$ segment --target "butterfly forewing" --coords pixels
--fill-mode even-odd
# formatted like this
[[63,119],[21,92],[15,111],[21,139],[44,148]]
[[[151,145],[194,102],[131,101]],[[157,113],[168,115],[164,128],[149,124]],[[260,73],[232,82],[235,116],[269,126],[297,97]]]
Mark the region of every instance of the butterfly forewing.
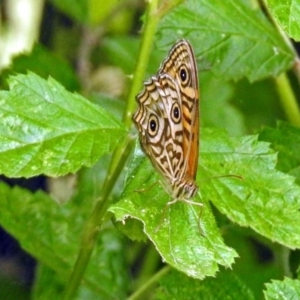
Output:
[[159,69],[158,74],[168,73],[175,80],[179,87],[181,92],[182,104],[184,136],[183,148],[186,155],[187,167],[187,175],[194,179],[196,178],[198,162],[199,142],[199,100],[198,77],[197,67],[193,50],[190,44],[185,40],[181,40],[171,49],[168,57],[164,60]]
[[194,54],[191,47],[187,41],[182,40],[174,45],[168,56],[162,64],[156,76],[145,82],[143,91],[137,97],[139,107],[133,118],[138,129],[142,147],[156,169],[161,173],[168,183],[169,189],[175,199],[183,197],[189,198],[193,196],[198,189],[194,181],[197,174],[199,134],[199,121],[198,84],[197,71]]
[[182,123],[179,116],[171,117],[173,110],[180,106],[179,98],[179,91],[178,87],[172,78],[166,74],[156,77],[145,83],[145,88],[142,94],[140,94],[139,100],[142,105],[134,117],[136,123],[140,133],[141,145],[155,167],[167,178],[177,178],[184,167],[185,162],[182,141],[183,130]]

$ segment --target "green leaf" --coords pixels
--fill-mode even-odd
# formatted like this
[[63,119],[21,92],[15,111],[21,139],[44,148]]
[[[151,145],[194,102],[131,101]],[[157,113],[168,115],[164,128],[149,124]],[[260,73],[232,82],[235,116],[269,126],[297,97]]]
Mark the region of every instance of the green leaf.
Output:
[[[153,175],[153,169],[150,165],[149,161],[144,159],[138,147],[132,161],[126,182],[126,186],[120,202],[108,209],[115,214],[117,220],[122,222],[125,226],[128,217],[140,220],[143,224],[145,233],[155,246],[164,260],[175,268],[184,272],[190,276],[201,279],[205,276],[213,276],[218,269],[217,263],[229,267],[237,255],[234,250],[225,245],[213,217],[209,203],[205,199],[200,200],[199,195],[193,200],[198,202],[203,202],[204,208],[197,205],[189,205],[181,202],[168,206],[165,205],[171,199],[164,191],[158,181],[157,177]],[[134,238],[138,235],[134,231]]]
[[[269,148],[269,144],[264,142],[258,142],[256,136],[247,136],[235,138],[230,138],[223,132],[210,130],[204,131],[202,133],[199,173],[199,181],[202,195],[204,199],[210,199],[219,210],[234,222],[242,226],[249,226],[260,234],[272,240],[291,248],[300,248],[300,214],[299,210],[300,204],[300,190],[299,186],[295,184],[293,177],[280,172],[275,169],[277,157],[275,153]],[[212,178],[220,175],[235,175],[242,176],[242,179],[231,177]],[[207,177],[212,179],[208,181]],[[289,234],[293,231],[293,235]]]
[[288,173],[297,177],[298,182],[300,182],[300,159],[299,155],[300,151],[300,129],[288,123],[282,122],[277,122],[277,128],[273,128],[267,127],[263,129],[259,135],[259,139],[265,141],[270,142],[273,149],[278,152],[277,168],[283,172]]
[[299,1],[291,0],[284,1],[278,0],[266,0],[269,9],[283,29],[290,37],[297,41],[300,41],[300,21],[299,23],[300,15],[300,5]]
[[126,186],[120,201],[109,209],[115,214],[117,220],[126,225],[126,218],[133,218],[139,220],[143,223],[145,233],[154,244],[162,257],[167,263],[191,276],[199,278],[209,275],[213,275],[217,269],[217,264],[230,266],[236,254],[233,250],[225,246],[215,223],[208,200],[212,202],[220,211],[233,221],[241,225],[250,227],[262,235],[272,240],[292,248],[300,248],[300,226],[299,199],[300,189],[294,182],[294,178],[275,170],[276,154],[269,148],[267,143],[257,141],[257,136],[250,136],[235,138],[230,138],[223,131],[202,129],[200,164],[198,170],[198,181],[202,197],[197,196],[193,201],[200,202],[204,205],[202,209],[196,205],[179,202],[170,206],[166,206],[167,201],[172,200],[164,191],[148,159],[144,160],[142,154],[137,149],[130,167],[126,182]]
[[275,76],[288,69],[293,65],[295,56],[292,50],[286,44],[278,32],[268,21],[263,14],[259,7],[251,6],[254,2],[248,1],[194,0],[190,0],[177,7],[162,20],[159,27],[158,35],[159,45],[170,47],[178,38],[183,37],[189,39],[194,48],[195,53],[201,69],[211,68],[213,73],[226,79],[239,79],[246,76],[251,82],[257,80],[271,76]]
[[125,133],[122,124],[106,111],[86,100],[81,95],[68,93],[64,88],[51,78],[46,81],[33,74],[21,75],[10,78],[9,82],[11,91],[0,91],[1,104],[0,109],[1,122],[0,129],[0,172],[8,177],[33,176],[43,173],[52,176],[57,176],[77,171],[82,166],[90,166],[98,160],[100,156],[111,151]]
[[188,277],[178,272],[174,271],[161,279],[160,286],[156,292],[155,299],[165,300],[163,299],[183,299],[187,300],[200,299],[240,299],[255,299],[250,290],[236,277],[232,271],[225,271],[223,270],[218,273],[216,278],[207,278],[200,283],[199,281]]
[[233,86],[223,80],[215,78],[212,74],[207,72],[202,74],[200,71],[200,96],[201,118],[200,122],[201,126],[206,127],[214,127],[223,128],[227,130],[231,135],[242,135],[245,131],[244,118],[239,110],[234,107],[229,101],[233,95]]
[[139,46],[139,41],[137,38],[133,38],[128,36],[117,36],[113,38],[108,37],[103,40],[99,53],[98,52],[99,57],[103,58],[110,63],[122,69],[128,75],[133,73],[136,63],[136,59],[138,54]]
[[[136,60],[139,53],[139,46],[140,40],[136,38],[132,38],[127,36],[115,36],[112,38],[105,38],[101,44],[101,48],[98,54],[102,61],[104,56],[107,61],[116,66],[122,69],[126,74],[131,75],[134,71],[136,64]],[[160,64],[166,55],[166,51],[160,51],[156,48],[150,53],[150,62],[147,67],[148,75],[146,76],[150,76],[154,74],[158,71]]]
[[[35,293],[39,295],[47,293],[56,294],[59,284],[64,285],[68,279],[76,259],[82,231],[83,225],[90,213],[91,202],[86,201],[81,205],[72,201],[66,205],[62,206],[55,202],[45,193],[41,191],[33,194],[26,190],[17,187],[11,188],[0,182],[0,223],[3,228],[16,238],[22,247],[24,249],[43,264],[55,272],[55,275],[48,272],[39,274],[39,279],[42,283],[46,280],[50,281],[57,286],[45,291],[46,287],[40,289],[36,286]],[[100,234],[91,259],[88,266],[82,283],[82,287],[95,293],[105,299],[112,299],[115,297],[123,300],[128,287],[125,258],[123,250],[123,238],[118,231],[113,228],[104,228]]]
[[284,280],[282,281],[276,280],[272,280],[272,283],[266,283],[267,290],[264,291],[265,299],[270,300],[274,300],[299,299],[300,297],[300,282],[298,279],[284,278]]

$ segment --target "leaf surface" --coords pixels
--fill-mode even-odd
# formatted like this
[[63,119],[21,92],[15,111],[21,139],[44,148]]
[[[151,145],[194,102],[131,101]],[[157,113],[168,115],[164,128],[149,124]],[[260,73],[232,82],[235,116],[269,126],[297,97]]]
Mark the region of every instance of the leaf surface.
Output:
[[59,84],[50,77],[47,81],[33,74],[16,76],[9,79],[10,91],[0,91],[1,102],[0,111],[1,120],[0,129],[0,173],[4,174],[9,177],[28,177],[43,174],[51,176],[58,176],[77,171],[82,166],[90,166],[95,163],[100,156],[111,151],[125,134],[122,124],[106,111],[100,107],[88,101],[78,94],[72,94],[68,92]]
[[265,299],[270,300],[276,300],[295,299],[299,299],[300,297],[300,283],[299,279],[284,278],[284,280],[282,281],[276,280],[272,280],[272,283],[267,283],[266,285],[267,289],[265,290],[264,291]]
[[288,0],[284,1],[278,0],[267,0],[266,2],[271,12],[277,20],[280,25],[285,32],[292,38],[299,42],[300,39],[300,5],[299,1],[295,0]]
[[158,32],[158,39],[160,47],[164,46],[168,48],[179,38],[184,38],[189,39],[194,48],[197,59],[201,69],[211,69],[213,73],[225,79],[232,79],[236,80],[246,76],[251,81],[257,80],[271,76],[275,76],[290,68],[294,61],[294,53],[289,46],[287,46],[278,32],[265,17],[262,13],[259,7],[254,6],[254,1],[244,1],[198,0],[190,0],[175,8],[171,13],[167,14],[160,24]]
[[[124,192],[120,201],[109,209],[115,214],[117,220],[125,227],[128,218],[140,220],[143,225],[143,231],[154,244],[164,260],[174,267],[190,276],[200,278],[213,275],[217,270],[217,263],[229,267],[236,256],[235,251],[225,245],[213,217],[210,207],[209,201],[235,223],[251,228],[260,234],[272,240],[292,248],[300,248],[300,189],[294,182],[294,178],[275,170],[276,155],[265,142],[258,142],[256,136],[250,136],[235,138],[231,138],[221,130],[213,130],[203,129],[202,134],[200,156],[200,162],[197,181],[201,190],[193,201],[204,204],[202,208],[196,205],[179,202],[169,206],[165,204],[171,199],[161,186],[159,178],[147,159],[143,159],[141,151],[137,149],[130,167]],[[291,237],[290,232],[294,233]]]

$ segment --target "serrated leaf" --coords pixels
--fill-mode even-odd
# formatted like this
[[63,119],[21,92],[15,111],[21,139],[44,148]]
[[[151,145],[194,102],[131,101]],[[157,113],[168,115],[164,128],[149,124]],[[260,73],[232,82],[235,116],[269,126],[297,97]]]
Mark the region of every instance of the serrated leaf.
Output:
[[277,123],[277,128],[273,128],[269,127],[264,128],[259,135],[259,139],[265,141],[270,142],[273,149],[278,152],[277,168],[282,171],[288,173],[297,177],[298,183],[300,180],[300,155],[299,157],[300,149],[300,129],[290,124],[281,121]]
[[272,280],[272,283],[266,283],[267,290],[264,290],[265,299],[268,300],[276,300],[299,299],[300,297],[300,282],[298,279],[284,278],[284,280],[282,281],[276,280]]
[[[65,284],[74,265],[76,259],[82,231],[83,225],[89,214],[91,203],[89,202],[79,207],[78,204],[71,201],[67,205],[61,206],[52,199],[45,193],[40,191],[34,194],[26,190],[17,187],[11,188],[0,182],[0,225],[7,231],[16,238],[22,247],[24,249],[38,260],[56,273],[54,280],[57,283]],[[128,286],[125,270],[125,259],[123,251],[123,239],[119,232],[112,228],[106,228],[101,233],[99,237],[92,256],[84,276],[82,283],[83,288],[95,293],[103,299],[112,299],[116,297],[123,300]],[[36,294],[47,292],[43,289],[37,289]],[[48,292],[56,293],[53,286]],[[101,277],[101,284],[99,280]]]
[[226,246],[215,223],[211,210],[210,205],[205,201],[200,200],[199,195],[193,200],[204,203],[204,208],[194,205],[188,205],[185,203],[177,203],[168,207],[166,204],[171,199],[164,191],[158,181],[148,160],[141,159],[141,154],[138,147],[137,152],[132,162],[127,180],[126,187],[120,202],[108,209],[115,214],[117,220],[126,225],[126,218],[133,218],[141,221],[144,226],[144,232],[154,244],[165,262],[166,262],[190,276],[201,279],[207,276],[213,276],[218,269],[217,263],[230,268],[235,256],[237,256],[234,250]]
[[46,81],[34,74],[14,76],[9,79],[10,91],[0,91],[1,100],[0,111],[1,120],[0,129],[0,173],[4,174],[9,177],[28,177],[37,175],[42,173],[51,176],[57,176],[77,171],[82,166],[91,166],[102,155],[109,152],[117,144],[119,139],[124,136],[125,131],[121,123],[117,121],[114,117],[100,107],[93,104],[77,94],[72,94],[68,92],[54,80],[50,78]]
[[[300,214],[299,210],[300,204],[300,187],[294,183],[294,178],[278,171],[275,169],[277,156],[269,147],[268,143],[258,141],[256,136],[248,136],[236,138],[230,138],[224,132],[211,130],[203,132],[201,143],[200,163],[199,172],[199,181],[203,198],[210,199],[220,211],[233,221],[243,226],[249,226],[260,234],[272,240],[292,248],[300,248]],[[212,177],[229,174],[242,176],[242,179],[231,177],[212,178]],[[211,177],[211,180],[203,180]],[[293,232],[292,237],[289,232]]]
[[285,1],[277,0],[267,0],[266,2],[270,10],[281,26],[284,31],[292,38],[299,42],[300,39],[300,5],[299,1],[295,0],[289,0]]
[[235,138],[231,138],[222,131],[203,129],[201,141],[200,164],[198,170],[198,181],[202,197],[197,196],[193,201],[204,203],[202,210],[195,205],[189,205],[185,203],[177,203],[169,207],[165,204],[171,200],[161,186],[155,170],[151,167],[149,161],[141,158],[140,152],[136,152],[128,175],[125,189],[120,202],[110,208],[118,220],[126,224],[126,218],[134,218],[140,220],[143,224],[145,233],[155,245],[164,260],[174,267],[191,276],[199,278],[209,275],[213,275],[217,269],[216,263],[227,266],[231,265],[236,253],[224,245],[207,201],[212,201],[215,206],[231,220],[243,226],[248,226],[267,238],[292,248],[300,248],[300,189],[294,182],[293,178],[276,170],[276,154],[270,149],[268,143],[258,142],[256,136],[250,136]]
[[250,81],[254,81],[271,76],[275,76],[290,68],[294,61],[294,53],[285,43],[280,35],[272,25],[267,20],[258,7],[251,6],[251,1],[191,0],[177,7],[162,20],[159,27],[158,36],[159,44],[170,47],[178,38],[183,37],[189,39],[194,48],[201,69],[205,69],[209,66],[216,75],[221,76],[226,79],[239,79],[246,76]]
[[160,282],[160,286],[156,292],[155,299],[165,300],[166,299],[183,299],[187,300],[200,299],[225,299],[229,300],[242,299],[246,300],[255,299],[250,290],[236,277],[232,271],[225,271],[223,270],[217,274],[216,278],[207,278],[200,283],[199,281],[188,277],[178,272],[174,271],[164,277]]

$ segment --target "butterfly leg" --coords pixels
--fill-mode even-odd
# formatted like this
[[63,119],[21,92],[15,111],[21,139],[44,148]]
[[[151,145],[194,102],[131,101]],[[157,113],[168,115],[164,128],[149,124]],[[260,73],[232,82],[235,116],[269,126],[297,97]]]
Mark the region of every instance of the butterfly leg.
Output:
[[158,182],[160,181],[155,181],[154,183],[147,187],[141,189],[137,189],[133,191],[135,192],[142,193],[154,187],[157,183]]
[[201,224],[201,220],[204,208],[204,204],[202,203],[197,202],[186,199],[176,198],[167,203],[166,207],[167,207],[174,204],[179,201],[192,205],[196,205],[196,206],[200,207],[200,212],[198,216],[198,220],[197,222],[199,230],[199,231],[201,234],[201,235],[205,236],[205,232]]

